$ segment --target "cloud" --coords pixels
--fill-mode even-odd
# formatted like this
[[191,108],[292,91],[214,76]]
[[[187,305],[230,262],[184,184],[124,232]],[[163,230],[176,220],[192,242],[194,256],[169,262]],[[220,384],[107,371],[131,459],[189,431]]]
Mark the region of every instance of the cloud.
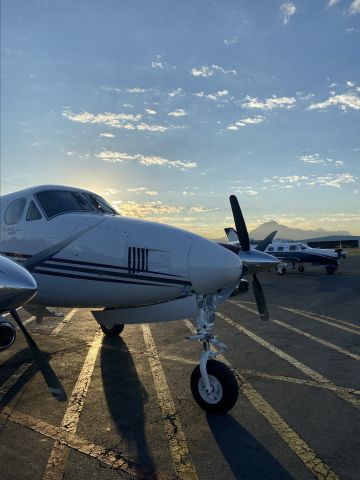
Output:
[[114,138],[114,134],[110,133],[100,133],[101,138],[102,137],[109,138]]
[[157,55],[156,54],[155,59],[151,64],[152,68],[157,69],[167,70],[167,71],[176,69],[176,67],[162,60],[162,59],[161,55]]
[[119,113],[119,114],[108,112],[97,114],[93,114],[85,111],[78,114],[74,114],[69,110],[65,110],[62,115],[72,121],[80,123],[88,123],[93,124],[106,125],[117,128],[121,128],[129,130],[134,130],[160,132],[164,132],[168,130],[169,126],[159,125],[150,125],[144,122],[139,123],[142,118],[142,114],[131,114]]
[[[178,223],[178,216],[181,215],[181,219],[182,221],[186,220],[186,215],[190,214],[201,215],[207,212],[218,210],[217,208],[213,209],[202,206],[197,206],[187,207],[179,205],[174,205],[166,204],[158,200],[159,201],[143,202],[142,203],[133,201],[128,202],[124,201],[113,201],[114,206],[118,207],[121,213],[126,216],[141,218],[145,218],[148,220],[161,221],[165,221],[165,220]],[[192,216],[187,218],[187,221],[196,221],[196,219]]]
[[156,115],[157,113],[155,110],[151,109],[146,109],[146,113],[150,115]]
[[237,130],[242,127],[246,127],[248,125],[254,125],[262,123],[265,119],[266,117],[260,115],[256,115],[257,116],[242,119],[234,123],[227,126],[228,131],[229,130]]
[[223,73],[224,74],[228,74],[237,75],[237,71],[234,69],[227,70],[217,65],[212,65],[210,66],[202,66],[198,68],[195,68],[195,67],[191,69],[191,75],[197,77],[209,77],[213,75],[217,72]]
[[138,87],[133,87],[135,88],[130,88],[126,90],[129,93],[145,93],[146,91],[146,89]]
[[197,162],[184,162],[177,160],[169,160],[159,156],[155,156],[139,154],[132,155],[124,152],[112,151],[104,151],[94,155],[102,160],[107,161],[113,163],[120,163],[126,161],[136,161],[142,165],[149,166],[157,165],[158,166],[162,166],[170,168],[177,168],[183,170],[195,168],[197,167]]
[[359,178],[349,173],[342,173],[340,174],[315,175],[307,176],[303,175],[281,176],[274,176],[270,178],[264,178],[263,183],[267,185],[262,189],[269,190],[276,189],[291,188],[294,186],[306,186],[310,187],[321,186],[326,186],[340,189],[344,184],[355,183]]
[[289,21],[290,17],[295,14],[296,10],[296,8],[294,4],[290,2],[287,2],[280,5],[280,14],[283,24],[286,25]]
[[231,46],[237,43],[238,43],[238,38],[237,36],[233,36],[233,37],[223,40],[223,43],[227,46]]
[[354,0],[351,4],[349,8],[349,10],[350,14],[355,14],[360,13],[360,0]]
[[334,6],[338,3],[339,3],[340,0],[329,0],[328,2],[328,6],[330,7]]
[[341,166],[345,163],[344,162],[339,160],[335,160],[331,158],[322,158],[321,159],[320,154],[316,153],[314,154],[310,154],[298,156],[297,158],[307,164],[320,164],[325,165],[331,163],[332,163],[337,166]]
[[340,109],[344,111],[348,109],[360,110],[360,98],[354,93],[348,93],[344,94],[332,94],[328,99],[323,102],[314,103],[308,106],[308,110],[312,110],[317,109],[324,110],[331,106],[336,106]]
[[273,96],[269,98],[265,99],[265,101],[261,101],[256,97],[245,96],[247,101],[242,104],[242,107],[246,108],[257,109],[269,110],[281,108],[290,108],[294,107],[296,103],[296,99],[293,97],[279,97]]
[[176,110],[169,113],[168,112],[168,116],[179,117],[186,116],[187,114],[187,112],[183,109],[176,109]]
[[221,90],[219,90],[216,92],[211,94],[207,94],[207,96],[203,91],[195,93],[194,95],[198,97],[206,98],[210,100],[217,101],[215,100],[223,99],[229,95],[229,91],[225,89]]
[[184,95],[183,90],[183,89],[179,87],[180,88],[178,88],[174,90],[169,92],[168,94],[170,97],[174,97],[180,95]]
[[138,187],[134,188],[130,188],[126,189],[127,192],[134,193],[138,194],[143,193],[150,196],[157,196],[158,194],[158,192],[154,190],[148,190],[147,187]]

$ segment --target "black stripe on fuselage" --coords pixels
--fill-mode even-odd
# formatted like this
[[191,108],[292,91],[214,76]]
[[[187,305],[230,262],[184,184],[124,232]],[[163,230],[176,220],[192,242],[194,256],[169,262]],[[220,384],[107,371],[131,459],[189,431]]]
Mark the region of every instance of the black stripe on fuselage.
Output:
[[[39,266],[33,273],[44,275],[57,276],[76,279],[83,280],[87,280],[100,282],[115,283],[126,284],[140,286],[150,286],[155,287],[159,285],[153,283],[130,281],[132,280],[122,280],[111,278],[107,278],[96,276],[93,277],[84,275],[78,275],[70,273],[67,273],[49,270],[42,270]],[[171,288],[171,285],[163,285],[162,283],[161,287],[167,288]]]
[[166,283],[176,285],[190,285],[191,282],[184,280],[180,280],[176,279],[157,276],[134,274],[125,273],[121,273],[117,271],[113,271],[102,269],[103,270],[98,269],[88,268],[78,266],[62,265],[55,263],[54,265],[53,259],[47,261],[40,266],[34,269],[34,273],[38,272],[40,268],[41,269],[51,269],[51,271],[57,270],[64,271],[72,271],[81,273],[86,274],[92,274],[104,276],[104,275],[113,277],[118,278],[125,278],[137,280],[147,281],[151,281],[163,284]]
[[[131,270],[130,266],[124,267],[113,265],[84,261],[70,259],[56,258],[52,257],[48,262],[64,263],[69,264],[80,265],[110,269],[127,271]],[[0,252],[2,254],[6,256],[13,257],[13,259],[23,260],[32,257],[32,255],[22,254],[7,252]],[[159,272],[148,270],[148,250],[146,250],[146,273],[158,275]],[[170,277],[174,277],[183,278],[179,275],[171,274],[162,272],[163,278]],[[132,246],[128,248],[133,248]]]

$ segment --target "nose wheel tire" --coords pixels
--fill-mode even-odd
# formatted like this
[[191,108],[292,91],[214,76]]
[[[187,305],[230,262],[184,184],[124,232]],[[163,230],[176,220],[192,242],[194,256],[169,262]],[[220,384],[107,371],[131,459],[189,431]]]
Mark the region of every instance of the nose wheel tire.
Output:
[[231,370],[224,364],[215,360],[208,360],[207,365],[207,371],[211,388],[211,392],[207,392],[201,374],[199,365],[194,369],[191,376],[191,389],[195,400],[202,409],[208,412],[219,414],[223,414],[229,411],[234,405],[238,397],[238,385],[235,377]]
[[110,325],[104,324],[100,324],[101,329],[104,334],[108,336],[116,336],[121,334],[124,328],[124,325],[122,324]]

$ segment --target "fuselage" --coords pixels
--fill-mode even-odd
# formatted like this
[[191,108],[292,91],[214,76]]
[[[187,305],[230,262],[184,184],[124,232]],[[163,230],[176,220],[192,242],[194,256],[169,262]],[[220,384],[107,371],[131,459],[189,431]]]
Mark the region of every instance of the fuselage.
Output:
[[160,303],[193,293],[207,294],[234,284],[241,274],[241,261],[232,253],[213,242],[186,231],[169,226],[120,216],[101,197],[85,190],[70,187],[46,185],[27,189],[1,197],[1,226],[0,253],[18,261],[25,260],[73,236],[77,237],[58,253],[35,267],[32,273],[39,289],[33,303],[51,306],[104,307],[112,308]]
[[299,263],[309,263],[321,265],[338,265],[338,254],[333,250],[329,249],[313,248],[299,242],[274,242],[267,247],[265,251],[266,252],[284,261]]

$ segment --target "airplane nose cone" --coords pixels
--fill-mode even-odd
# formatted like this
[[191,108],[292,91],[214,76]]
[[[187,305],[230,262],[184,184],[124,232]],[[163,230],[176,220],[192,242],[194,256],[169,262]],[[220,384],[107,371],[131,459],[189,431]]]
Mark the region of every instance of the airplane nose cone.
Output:
[[36,282],[32,275],[24,268],[18,264],[2,256],[0,258],[0,309],[7,310],[19,307],[28,302],[36,294],[37,288]]
[[214,242],[205,239],[199,238],[191,247],[188,259],[188,266],[190,279],[195,292],[199,294],[211,294],[222,288],[234,285],[238,282],[242,271],[242,264],[241,260],[237,255]]

